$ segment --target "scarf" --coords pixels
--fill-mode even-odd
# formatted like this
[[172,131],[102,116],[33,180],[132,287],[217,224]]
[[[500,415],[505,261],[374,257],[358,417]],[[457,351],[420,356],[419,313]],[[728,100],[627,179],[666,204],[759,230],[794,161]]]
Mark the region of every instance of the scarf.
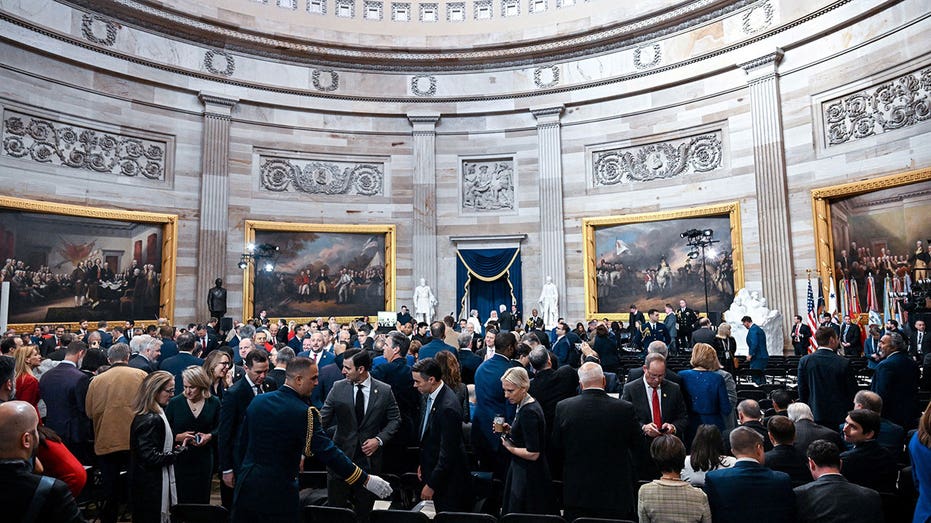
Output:
[[[173,464],[162,467],[161,498],[161,519],[162,523],[170,523],[170,507],[178,502]],[[165,436],[163,444],[163,452],[166,454],[173,452],[174,441],[172,429],[163,410],[159,409],[158,413],[162,420],[165,426]]]

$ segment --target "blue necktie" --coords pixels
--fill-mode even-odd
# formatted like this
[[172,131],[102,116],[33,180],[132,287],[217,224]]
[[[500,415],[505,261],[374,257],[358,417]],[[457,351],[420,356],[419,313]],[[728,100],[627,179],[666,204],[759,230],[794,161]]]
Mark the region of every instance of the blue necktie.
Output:
[[428,395],[424,412],[424,416],[423,423],[421,431],[421,439],[422,439],[426,429],[429,418],[431,408],[433,399],[431,395]]

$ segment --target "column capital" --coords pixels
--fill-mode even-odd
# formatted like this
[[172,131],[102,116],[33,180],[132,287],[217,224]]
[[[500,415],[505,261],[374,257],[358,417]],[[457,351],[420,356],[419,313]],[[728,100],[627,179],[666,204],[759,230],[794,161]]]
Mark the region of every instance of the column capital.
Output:
[[540,107],[535,107],[530,109],[530,111],[536,120],[538,127],[552,125],[558,125],[564,110],[564,105],[556,105],[558,106]]
[[198,93],[199,100],[204,104],[204,114],[230,118],[232,110],[239,101],[239,98],[235,98],[216,93],[202,91]]
[[434,112],[412,112],[407,114],[408,119],[413,127],[413,134],[419,134],[428,133],[430,134],[435,133],[435,127],[441,116],[440,113]]
[[778,74],[777,69],[784,56],[784,52],[781,48],[777,47],[774,52],[766,54],[746,62],[738,63],[737,66],[744,70],[748,77],[748,83],[762,80]]

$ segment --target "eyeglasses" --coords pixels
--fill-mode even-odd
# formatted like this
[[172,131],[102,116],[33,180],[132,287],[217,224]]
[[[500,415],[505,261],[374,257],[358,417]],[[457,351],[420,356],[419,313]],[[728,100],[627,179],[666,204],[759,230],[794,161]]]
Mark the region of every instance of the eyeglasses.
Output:
[[229,362],[220,362],[219,365],[221,366],[228,367],[232,364]]
[[173,388],[169,388],[171,389],[164,389],[161,391],[169,394],[173,394],[175,393],[175,389]]

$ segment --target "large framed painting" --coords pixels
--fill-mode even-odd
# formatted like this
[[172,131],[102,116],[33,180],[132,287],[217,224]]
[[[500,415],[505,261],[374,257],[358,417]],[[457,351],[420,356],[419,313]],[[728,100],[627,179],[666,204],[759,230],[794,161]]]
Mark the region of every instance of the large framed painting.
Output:
[[246,245],[262,255],[246,266],[244,290],[244,317],[249,318],[264,310],[269,317],[303,320],[334,316],[342,321],[365,316],[375,319],[378,312],[395,308],[395,285],[396,229],[394,225],[337,225],[288,223],[248,220],[245,224]]
[[[884,313],[884,303],[888,292],[902,293],[917,281],[931,278],[931,224],[931,167],[816,189],[811,192],[814,219],[818,269],[825,284],[834,276],[837,287],[838,310],[851,311],[855,305],[861,314],[867,314],[873,305],[875,312]],[[871,275],[875,284],[872,304],[868,282]],[[891,311],[894,315],[896,297],[892,296]]]
[[54,324],[75,325],[82,320],[135,321],[154,322],[161,317],[173,319],[178,215],[130,211],[46,202],[0,196],[0,259],[3,263],[0,280],[11,283],[9,322],[16,330],[31,331],[34,324]]
[[[635,304],[644,312],[652,308],[662,311],[665,303],[671,303],[677,308],[679,299],[685,299],[692,308],[705,312],[706,283],[709,309],[713,312],[722,312],[730,305],[736,290],[744,286],[739,204],[734,202],[696,208],[647,213],[583,219],[584,266],[586,317],[627,321],[630,305]],[[683,234],[687,231],[701,231],[712,230],[710,239],[717,240],[702,252],[689,246]]]

